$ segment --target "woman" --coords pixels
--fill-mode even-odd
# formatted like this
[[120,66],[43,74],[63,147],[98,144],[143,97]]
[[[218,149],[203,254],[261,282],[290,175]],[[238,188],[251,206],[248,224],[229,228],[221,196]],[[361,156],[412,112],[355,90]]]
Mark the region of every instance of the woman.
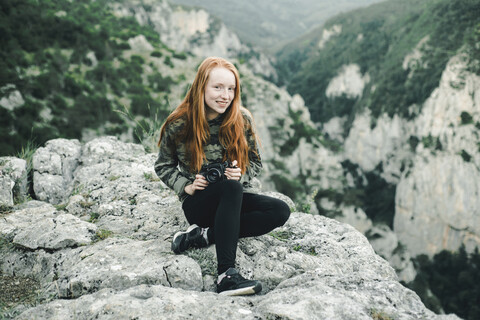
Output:
[[[265,234],[285,223],[290,215],[289,207],[281,200],[253,193],[250,180],[258,174],[262,166],[257,146],[252,117],[248,111],[240,106],[240,84],[238,71],[233,64],[221,58],[211,57],[204,60],[200,66],[193,83],[181,104],[169,115],[161,129],[159,144],[160,149],[158,158],[155,164],[155,170],[160,179],[177,193],[181,201],[186,219],[191,225],[186,231],[176,233],[173,238],[172,249],[177,254],[193,247],[200,248],[216,243],[218,268],[217,293],[229,295],[245,295],[259,293],[262,288],[258,281],[244,279],[235,268],[236,250],[239,237],[251,237]],[[217,165],[216,172],[207,172],[207,165]]]

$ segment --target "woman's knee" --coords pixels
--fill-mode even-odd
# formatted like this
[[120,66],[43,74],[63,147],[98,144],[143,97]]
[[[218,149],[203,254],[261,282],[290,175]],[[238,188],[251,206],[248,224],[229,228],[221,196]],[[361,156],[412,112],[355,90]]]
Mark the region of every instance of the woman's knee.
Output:
[[233,180],[224,180],[220,182],[218,182],[218,186],[222,191],[224,193],[233,194],[237,194],[242,195],[243,193],[243,189],[242,185],[239,181]]
[[282,226],[286,223],[290,216],[291,212],[291,211],[287,203],[281,200],[277,199],[276,204],[275,210],[275,214],[277,218],[278,224],[278,226]]

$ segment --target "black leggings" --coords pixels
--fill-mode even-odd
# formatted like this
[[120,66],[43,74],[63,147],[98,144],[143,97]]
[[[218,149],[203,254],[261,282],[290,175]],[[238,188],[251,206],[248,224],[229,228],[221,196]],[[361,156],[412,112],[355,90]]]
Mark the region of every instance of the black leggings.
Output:
[[190,224],[196,224],[204,228],[209,227],[208,234],[209,243],[215,243],[218,263],[218,275],[224,272],[231,267],[235,267],[235,261],[238,238],[258,236],[268,233],[275,228],[283,225],[288,219],[290,215],[290,210],[287,204],[281,200],[266,196],[248,193],[243,193],[243,187],[238,181],[226,180],[209,185],[205,190],[196,191],[194,195],[186,198],[182,205],[186,218]]

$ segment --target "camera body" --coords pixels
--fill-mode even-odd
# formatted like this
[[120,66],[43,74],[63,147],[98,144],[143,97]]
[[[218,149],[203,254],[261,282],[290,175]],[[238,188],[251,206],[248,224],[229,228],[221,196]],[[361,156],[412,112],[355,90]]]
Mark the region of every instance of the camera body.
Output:
[[228,161],[226,161],[222,163],[212,163],[202,167],[200,174],[204,176],[209,183],[215,183],[227,179],[224,173],[226,168],[231,166],[231,163]]

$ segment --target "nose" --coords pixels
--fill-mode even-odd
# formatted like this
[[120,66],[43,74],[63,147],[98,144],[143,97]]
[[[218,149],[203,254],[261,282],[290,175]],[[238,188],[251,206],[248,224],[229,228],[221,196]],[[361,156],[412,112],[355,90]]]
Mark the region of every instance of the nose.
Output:
[[228,88],[224,88],[226,89],[222,90],[221,95],[222,98],[224,98],[228,99],[229,97],[229,90]]

